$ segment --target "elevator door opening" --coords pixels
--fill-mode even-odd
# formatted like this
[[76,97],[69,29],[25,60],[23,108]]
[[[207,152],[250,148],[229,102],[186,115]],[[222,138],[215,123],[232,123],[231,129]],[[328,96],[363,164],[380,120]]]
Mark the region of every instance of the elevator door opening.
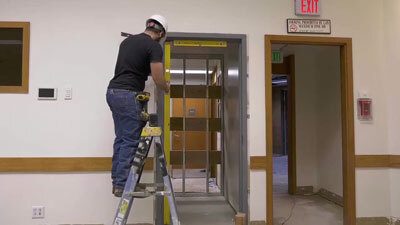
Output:
[[[165,101],[157,106],[159,115],[163,115],[164,131],[164,148],[168,149],[170,162],[169,170],[173,179],[173,185],[176,197],[178,212],[182,224],[214,224],[227,225],[231,223],[237,212],[248,214],[248,192],[247,115],[247,76],[246,37],[241,35],[169,33],[166,45],[165,57],[166,75],[171,83],[171,90],[168,96],[161,97]],[[157,217],[161,217],[161,211],[157,209]]]
[[[169,70],[170,74],[171,88],[169,103],[170,129],[168,133],[170,138],[171,162],[172,175],[175,179],[175,190],[180,191],[176,196],[197,196],[222,195],[231,206],[238,212],[247,212],[247,174],[248,168],[247,163],[246,122],[247,118],[246,107],[247,93],[245,83],[246,79],[242,64],[241,42],[237,40],[222,40],[215,41],[206,40],[202,41],[175,40],[170,42],[170,65]],[[189,187],[191,183],[197,182],[198,187]]]
[[222,129],[222,93],[223,57],[216,55],[179,55],[173,54],[171,60],[171,97],[170,101],[171,117],[173,121],[181,117],[182,122],[181,126],[171,126],[171,154],[175,160],[171,164],[171,173],[174,189],[178,196],[209,194],[214,194],[221,195],[223,189],[222,150],[221,144]]

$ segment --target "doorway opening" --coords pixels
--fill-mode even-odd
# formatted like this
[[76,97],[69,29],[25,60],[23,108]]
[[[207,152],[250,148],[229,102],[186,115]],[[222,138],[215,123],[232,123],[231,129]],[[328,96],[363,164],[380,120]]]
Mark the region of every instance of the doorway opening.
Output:
[[284,57],[282,62],[272,64],[272,92],[273,126],[273,157],[274,191],[276,193],[288,193],[292,195],[296,193],[297,182],[296,177],[296,137],[295,126],[296,122],[295,109],[295,55],[289,55]]
[[157,108],[165,108],[164,124],[169,124],[168,130],[164,130],[164,148],[169,150],[170,170],[180,218],[183,224],[231,224],[236,213],[247,213],[247,172],[248,168],[246,135],[247,129],[247,89],[246,79],[247,73],[246,62],[246,39],[244,35],[169,33],[165,46],[165,68],[171,84],[171,90],[169,96],[164,99],[163,106]]
[[[342,224],[346,225],[355,224],[354,134],[351,39],[341,38],[266,35],[265,39],[266,55],[266,96],[267,158],[267,225],[277,224],[281,225],[318,223],[319,224]],[[279,50],[285,57],[282,63],[272,64],[272,50]]]

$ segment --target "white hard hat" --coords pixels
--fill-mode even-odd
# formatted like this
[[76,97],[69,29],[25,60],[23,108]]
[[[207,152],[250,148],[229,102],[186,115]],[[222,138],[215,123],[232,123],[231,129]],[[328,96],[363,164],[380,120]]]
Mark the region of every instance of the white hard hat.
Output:
[[168,24],[166,18],[160,15],[154,15],[150,17],[149,18],[146,22],[146,26],[148,26],[149,22],[152,20],[157,22],[162,26],[165,31],[165,34],[168,30]]

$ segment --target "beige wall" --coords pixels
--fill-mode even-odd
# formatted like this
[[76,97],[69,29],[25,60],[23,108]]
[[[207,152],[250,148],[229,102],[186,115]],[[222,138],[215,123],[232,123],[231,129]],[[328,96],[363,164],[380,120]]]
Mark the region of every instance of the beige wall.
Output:
[[296,143],[297,177],[297,186],[313,186],[319,189],[318,172],[318,136],[318,122],[316,119],[318,116],[318,82],[317,77],[321,71],[319,71],[316,60],[317,56],[318,48],[307,46],[288,46],[285,50],[285,55],[291,54],[295,55],[296,84]]
[[[386,84],[385,91],[387,94],[388,118],[388,147],[390,154],[400,155],[400,140],[399,135],[400,119],[399,115],[400,107],[398,103],[400,98],[400,91],[399,87],[400,81],[400,74],[399,70],[400,56],[400,1],[396,0],[384,0],[384,10],[385,10],[383,26],[385,27],[384,51],[384,68],[382,76],[386,78]],[[400,169],[393,169],[390,171],[391,215],[400,219],[400,191]]]
[[318,123],[317,127],[318,131],[317,135],[319,183],[320,187],[343,197],[342,159],[342,135],[341,104],[341,82],[340,59],[340,47],[326,47],[317,54],[316,62],[320,71],[316,79],[318,80],[318,115],[317,117]]
[[[246,2],[238,0],[205,1],[153,1],[150,8],[148,1],[106,0],[57,1],[45,0],[0,0],[0,21],[31,21],[30,95],[0,95],[0,101],[4,107],[0,112],[0,136],[1,146],[0,157],[51,157],[110,156],[113,132],[111,116],[104,99],[106,86],[113,73],[118,46],[122,39],[119,35],[121,31],[136,33],[142,31],[145,18],[154,13],[160,13],[166,16],[170,23],[170,31],[183,32],[234,33],[246,34],[249,60],[248,96],[250,117],[248,125],[249,156],[264,156],[266,145],[265,139],[264,34],[286,34],[286,19],[295,17],[293,0],[257,0]],[[399,93],[396,87],[399,78],[396,70],[399,59],[395,45],[399,39],[398,0],[364,1],[360,0],[323,1],[321,18],[332,20],[332,37],[353,37],[354,91],[367,90],[374,99],[374,123],[365,124],[355,121],[356,154],[374,154],[399,153],[399,142],[397,138],[400,128],[397,114],[398,106],[394,106]],[[5,216],[0,219],[1,223],[12,225],[23,224],[36,224],[40,222],[30,219],[30,208],[33,204],[46,206],[46,222],[50,224],[65,223],[110,223],[114,212],[107,208],[115,203],[112,199],[89,195],[84,201],[95,202],[100,216],[82,213],[81,207],[76,207],[83,199],[72,187],[79,186],[82,192],[90,192],[94,187],[79,180],[101,179],[101,186],[96,186],[96,193],[103,196],[110,195],[109,173],[103,173],[99,178],[97,173],[83,174],[65,174],[61,176],[75,178],[74,182],[59,184],[54,181],[63,182],[40,174],[27,174],[21,177],[15,174],[0,174],[0,208]],[[357,216],[372,216],[399,215],[400,201],[392,201],[391,212],[387,186],[381,184],[389,184],[389,170],[357,170]],[[265,220],[265,202],[259,199],[265,199],[265,171],[250,171],[250,220]],[[63,87],[71,86],[74,92],[72,101],[38,102],[36,98],[38,87]],[[35,195],[23,197],[18,195],[18,178],[24,179],[26,186],[48,191],[34,191]],[[150,204],[143,210],[149,212],[134,218],[134,222],[151,222],[151,208]],[[55,192],[70,193],[60,208],[57,198],[53,198]],[[392,182],[392,190],[399,190],[398,180]],[[16,209],[23,209],[20,216],[15,216]],[[9,202],[15,202],[15,208],[9,207]],[[392,176],[397,177],[397,169]],[[378,200],[373,196],[382,196]]]

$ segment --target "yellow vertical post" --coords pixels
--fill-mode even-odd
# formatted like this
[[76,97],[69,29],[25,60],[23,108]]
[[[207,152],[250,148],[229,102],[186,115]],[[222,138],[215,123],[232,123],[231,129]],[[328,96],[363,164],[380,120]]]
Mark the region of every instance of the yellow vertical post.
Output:
[[[170,142],[171,144],[170,135],[170,93],[164,95],[164,148],[167,164],[167,168],[170,168]],[[168,83],[170,81],[171,58],[171,46],[170,42],[166,42],[165,45],[165,77]],[[170,214],[169,205],[167,197],[164,197],[164,224],[170,224]]]

